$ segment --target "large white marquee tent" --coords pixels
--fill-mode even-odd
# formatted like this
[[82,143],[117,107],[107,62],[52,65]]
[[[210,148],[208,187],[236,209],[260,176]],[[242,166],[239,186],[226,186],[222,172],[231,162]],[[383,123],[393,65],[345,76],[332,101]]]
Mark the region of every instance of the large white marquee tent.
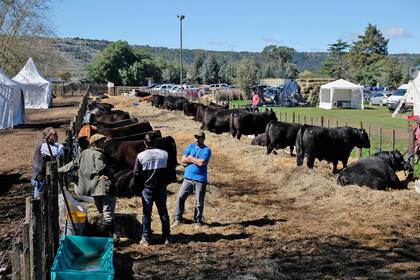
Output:
[[23,92],[24,86],[16,82],[11,79],[0,69],[0,129],[9,128],[25,122],[25,116],[24,97]]
[[412,103],[413,105],[413,114],[416,115],[420,116],[420,72],[418,72],[416,78],[412,81],[409,82],[407,90],[405,97],[407,103]]
[[319,94],[319,107],[325,109],[341,108],[345,108],[364,109],[363,100],[363,90],[361,86],[352,83],[343,79],[340,79],[321,86]]
[[24,95],[25,103],[25,108],[42,109],[51,107],[52,103],[52,94],[53,86],[52,84],[37,67],[31,57],[27,62],[20,72],[12,79],[25,85]]

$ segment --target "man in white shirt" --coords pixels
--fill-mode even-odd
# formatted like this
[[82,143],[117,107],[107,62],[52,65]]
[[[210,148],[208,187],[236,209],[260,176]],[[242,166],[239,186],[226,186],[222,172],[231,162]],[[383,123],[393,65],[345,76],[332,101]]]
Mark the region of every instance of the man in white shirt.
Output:
[[[46,171],[45,162],[49,159],[59,156],[64,156],[64,152],[63,145],[58,143],[58,137],[57,133],[54,128],[50,127],[46,127],[43,132],[43,137],[38,143],[36,147],[33,159],[32,168],[32,172],[31,183],[34,189],[33,197],[37,200],[40,196],[40,192],[42,192],[42,187],[45,181],[45,175]],[[49,144],[51,149],[51,153],[50,151],[47,142],[47,140]]]

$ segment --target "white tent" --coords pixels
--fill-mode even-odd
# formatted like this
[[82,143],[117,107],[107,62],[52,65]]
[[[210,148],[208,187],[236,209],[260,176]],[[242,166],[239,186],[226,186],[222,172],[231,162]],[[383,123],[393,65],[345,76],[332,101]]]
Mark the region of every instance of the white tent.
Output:
[[5,85],[0,83],[0,129],[9,128],[14,127],[14,126],[24,122],[24,100],[22,91],[16,89],[10,86]]
[[0,129],[11,127],[15,126],[19,124],[24,123],[25,119],[25,114],[24,101],[23,90],[25,86],[18,83],[9,78],[0,68],[0,114],[1,112],[0,121]]
[[27,62],[20,72],[12,79],[27,86],[24,91],[25,104],[25,108],[44,109],[52,106],[52,95],[53,85],[43,74],[36,66],[31,57]]
[[344,108],[364,109],[363,100],[363,90],[361,86],[352,83],[342,79],[340,79],[321,86],[319,94],[319,107],[325,109],[340,108]]
[[409,82],[407,91],[405,97],[406,99],[406,103],[410,103],[413,104],[413,114],[416,115],[420,116],[420,72],[419,72],[414,80]]

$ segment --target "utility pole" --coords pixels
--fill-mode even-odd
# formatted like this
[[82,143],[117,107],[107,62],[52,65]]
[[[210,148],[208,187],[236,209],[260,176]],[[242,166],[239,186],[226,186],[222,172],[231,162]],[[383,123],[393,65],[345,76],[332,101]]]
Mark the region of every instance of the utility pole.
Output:
[[180,21],[180,84],[182,90],[183,79],[182,70],[182,20],[186,17],[183,15],[177,15],[177,17]]

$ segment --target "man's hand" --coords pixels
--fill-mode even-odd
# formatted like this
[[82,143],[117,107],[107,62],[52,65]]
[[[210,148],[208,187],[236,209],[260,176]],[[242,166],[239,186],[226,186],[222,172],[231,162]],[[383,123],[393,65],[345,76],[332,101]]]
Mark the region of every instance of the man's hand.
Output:
[[100,178],[100,180],[106,181],[109,180],[108,176],[104,175],[101,175]]

